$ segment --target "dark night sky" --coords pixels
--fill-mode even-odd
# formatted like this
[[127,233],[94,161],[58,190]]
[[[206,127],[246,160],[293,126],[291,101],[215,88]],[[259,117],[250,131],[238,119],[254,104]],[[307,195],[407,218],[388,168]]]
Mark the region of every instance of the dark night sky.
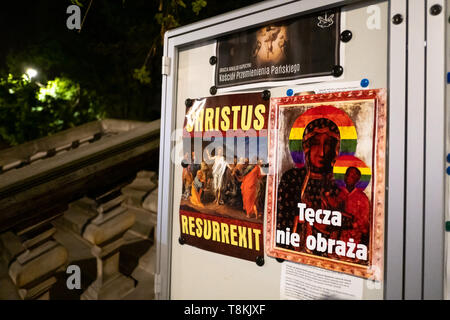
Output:
[[[66,20],[69,16],[66,12],[67,7],[72,4],[70,0],[39,0],[35,1],[15,0],[10,2],[0,10],[0,77],[4,77],[9,72],[17,74],[23,73],[26,67],[34,67],[39,73],[36,80],[43,82],[58,76],[65,76],[79,83],[86,88],[94,90],[101,96],[106,97],[113,117],[147,120],[159,118],[160,106],[160,68],[162,47],[159,46],[153,58],[148,63],[152,79],[151,85],[143,86],[133,78],[133,69],[141,67],[152,43],[160,28],[154,17],[158,9],[159,1],[150,0],[94,0],[80,34],[66,28]],[[190,2],[186,1],[188,9],[179,11],[181,24],[190,23],[258,2],[257,0],[238,1],[208,0],[208,6],[202,10],[200,16],[195,16],[189,8]],[[84,6],[81,10],[83,17],[89,1],[83,1]]]
[[[68,30],[66,26],[66,20],[69,15],[66,12],[67,7],[72,4],[70,0],[15,0],[10,2],[0,10],[0,37],[1,41],[0,54],[0,68],[5,68],[7,53],[18,53],[22,55],[31,48],[37,51],[39,47],[45,50],[49,48],[60,52],[55,52],[54,55],[63,54],[70,65],[70,59],[85,59],[90,60],[91,47],[91,43],[117,43],[121,45],[129,45],[128,53],[133,52],[141,55],[140,60],[145,60],[146,51],[136,53],[138,47],[144,48],[150,44],[152,35],[158,27],[154,16],[158,8],[159,1],[151,0],[94,0],[80,34],[75,31]],[[190,23],[239,8],[260,1],[256,0],[223,1],[209,0],[208,5],[197,18],[194,14],[181,14],[182,24]],[[137,38],[141,38],[139,43],[126,43],[131,28],[138,29],[131,35]],[[56,70],[46,70],[58,73],[65,70],[64,65],[60,65]],[[88,1],[83,1],[82,15],[84,15]]]

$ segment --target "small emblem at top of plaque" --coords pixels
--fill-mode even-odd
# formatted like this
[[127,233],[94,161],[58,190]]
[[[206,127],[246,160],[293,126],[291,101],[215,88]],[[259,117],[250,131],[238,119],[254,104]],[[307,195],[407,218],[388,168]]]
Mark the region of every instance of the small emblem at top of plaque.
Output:
[[326,12],[324,16],[318,16],[318,18],[319,22],[318,22],[317,26],[321,28],[327,28],[332,26],[334,22],[334,14],[332,14],[328,16]]

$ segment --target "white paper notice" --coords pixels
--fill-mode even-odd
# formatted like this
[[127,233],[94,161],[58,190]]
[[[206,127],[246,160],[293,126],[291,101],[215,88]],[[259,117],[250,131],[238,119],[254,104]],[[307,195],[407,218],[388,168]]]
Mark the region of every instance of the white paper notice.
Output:
[[304,85],[296,87],[294,91],[294,95],[299,95],[299,94],[308,92],[308,94],[316,93],[315,94],[329,93],[341,91],[347,91],[358,90],[369,89],[369,87],[361,87],[361,83],[358,81],[353,81],[349,82],[340,82],[332,83],[328,82],[324,83],[316,83],[312,85]]
[[280,289],[280,298],[292,300],[321,300],[325,299],[356,300],[362,299],[364,279],[336,272],[305,265],[285,261],[282,265],[282,269]]

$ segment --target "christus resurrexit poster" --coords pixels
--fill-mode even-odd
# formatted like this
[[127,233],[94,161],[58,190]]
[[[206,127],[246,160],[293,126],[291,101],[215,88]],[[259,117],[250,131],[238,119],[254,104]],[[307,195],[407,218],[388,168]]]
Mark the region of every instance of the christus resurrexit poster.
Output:
[[272,99],[269,124],[269,167],[267,205],[267,252],[270,256],[381,281],[383,272],[385,181],[386,117],[385,89],[298,96]]
[[267,172],[268,125],[269,101],[263,100],[260,93],[251,93],[210,97],[192,100],[187,108],[183,131],[182,190],[179,215],[180,227],[180,243],[219,253],[260,263],[264,261],[263,225]]
[[216,84],[218,88],[266,81],[284,80],[331,75],[334,66],[339,65],[340,10],[334,9],[295,18],[247,30],[218,39],[217,44]]

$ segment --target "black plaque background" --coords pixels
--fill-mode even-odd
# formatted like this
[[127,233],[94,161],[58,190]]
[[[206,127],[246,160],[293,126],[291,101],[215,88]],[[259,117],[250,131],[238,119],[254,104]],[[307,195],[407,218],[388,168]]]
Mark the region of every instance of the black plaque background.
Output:
[[[238,85],[268,81],[289,80],[302,78],[332,75],[332,68],[339,63],[340,9],[333,9],[290,19],[266,25],[261,27],[273,26],[286,26],[288,31],[289,39],[285,58],[277,63],[277,65],[300,64],[300,71],[294,74],[274,74],[264,75],[243,79],[237,79],[229,81],[220,81],[219,72],[221,68],[251,63],[251,67],[239,70],[244,71],[251,69],[265,67],[271,67],[274,63],[268,62],[258,65],[252,55],[257,40],[257,33],[261,26],[219,38],[217,42],[217,61],[215,75],[216,86],[220,88]],[[325,14],[329,16],[334,14],[332,26],[322,28],[318,26],[319,16],[324,18]]]

